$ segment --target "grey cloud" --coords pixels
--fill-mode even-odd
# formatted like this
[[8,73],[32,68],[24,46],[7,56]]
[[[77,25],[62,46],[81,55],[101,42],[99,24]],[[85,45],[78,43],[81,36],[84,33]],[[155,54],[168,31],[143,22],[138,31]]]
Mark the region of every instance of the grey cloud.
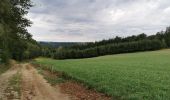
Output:
[[49,31],[55,34],[69,35],[74,36],[83,36],[83,32],[82,34],[83,31],[78,29],[54,29],[56,30],[51,30]]
[[[116,36],[116,35],[121,36],[125,36],[139,34],[144,32],[150,35],[162,30],[170,23],[169,19],[170,15],[170,0],[33,0],[38,5],[32,8],[30,12],[29,17],[35,24],[28,30],[33,33],[35,39],[39,40],[43,39],[49,41],[66,41],[73,38],[74,39],[69,41],[93,41],[98,40],[105,39]],[[34,35],[36,33],[43,33],[43,38],[40,37],[42,36]],[[51,34],[50,36],[54,36],[50,40],[49,34]],[[45,39],[46,35],[49,38]]]

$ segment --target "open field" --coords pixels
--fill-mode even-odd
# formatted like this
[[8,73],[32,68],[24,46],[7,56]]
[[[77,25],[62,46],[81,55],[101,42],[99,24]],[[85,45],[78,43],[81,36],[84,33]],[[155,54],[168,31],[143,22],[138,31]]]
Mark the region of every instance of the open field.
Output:
[[151,52],[144,52],[138,53],[124,54],[105,56],[87,59],[67,60],[56,60],[45,58],[37,58],[36,61],[38,63],[44,65],[48,68],[54,71],[60,71],[65,73],[71,77],[86,84],[88,86],[97,90],[101,92],[103,92],[114,97],[120,97],[121,99],[140,100],[169,100],[170,98],[170,49],[166,49],[166,50],[155,51]]

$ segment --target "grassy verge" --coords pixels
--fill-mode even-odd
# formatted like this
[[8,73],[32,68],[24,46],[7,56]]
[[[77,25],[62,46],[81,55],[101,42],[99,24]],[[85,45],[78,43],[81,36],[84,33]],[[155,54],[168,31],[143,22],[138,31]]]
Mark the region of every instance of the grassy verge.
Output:
[[0,74],[1,74],[8,70],[10,67],[9,65],[0,64]]
[[54,85],[65,82],[66,80],[62,77],[58,75],[57,75],[54,73],[48,72],[50,71],[42,68],[44,67],[37,67],[38,72],[42,75],[43,75],[44,78],[52,85]]
[[9,81],[9,85],[7,89],[6,88],[6,93],[10,95],[7,95],[7,97],[9,100],[14,99],[20,99],[21,95],[21,73],[17,72]]
[[91,88],[93,88],[98,91],[112,96],[115,97],[120,97],[121,99],[134,100],[169,100],[170,98],[170,77],[169,79],[170,73],[170,50],[159,50],[161,51],[147,52],[140,53],[126,54],[114,55],[92,58],[88,59],[66,60],[55,60],[51,59],[41,58],[36,59],[36,62],[41,65],[43,65],[46,69],[50,69],[53,72],[63,72],[68,76],[78,81],[82,82]]

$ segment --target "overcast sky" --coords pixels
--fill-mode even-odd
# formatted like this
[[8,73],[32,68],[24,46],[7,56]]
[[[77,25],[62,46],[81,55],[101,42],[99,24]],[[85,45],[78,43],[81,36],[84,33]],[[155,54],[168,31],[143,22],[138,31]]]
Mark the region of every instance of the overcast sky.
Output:
[[145,33],[149,35],[154,34],[159,31],[163,30],[170,25],[170,0],[32,0],[37,5],[31,9],[29,15],[28,13],[28,18],[31,19],[34,24],[28,29],[32,34],[34,39],[38,41],[58,41],[62,42],[66,41],[70,42],[75,41],[83,42],[88,41],[96,41],[111,38],[117,36],[123,36],[136,35],[141,33]]

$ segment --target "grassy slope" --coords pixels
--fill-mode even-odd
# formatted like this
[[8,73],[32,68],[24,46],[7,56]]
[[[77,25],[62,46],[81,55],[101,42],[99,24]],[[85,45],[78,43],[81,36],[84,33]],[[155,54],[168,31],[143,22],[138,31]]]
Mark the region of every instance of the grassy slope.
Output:
[[41,58],[36,59],[37,62],[44,65],[48,65],[48,67],[52,67],[53,69],[54,70],[66,72],[69,75],[77,79],[78,80],[82,81],[91,87],[92,87],[107,94],[114,96],[119,96],[123,99],[129,99],[140,100],[144,99],[149,100],[170,100],[170,50],[162,50],[160,51],[147,52],[139,53],[123,54],[106,56],[94,58],[87,59],[69,60],[56,60]]

